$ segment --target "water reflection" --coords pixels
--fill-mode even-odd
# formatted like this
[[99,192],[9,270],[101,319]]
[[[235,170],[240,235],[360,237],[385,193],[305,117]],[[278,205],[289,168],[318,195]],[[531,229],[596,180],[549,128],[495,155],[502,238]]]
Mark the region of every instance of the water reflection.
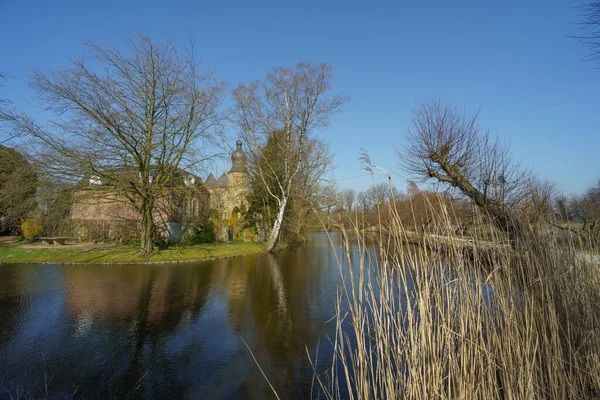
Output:
[[245,340],[263,369],[280,395],[288,398],[304,398],[310,395],[313,371],[307,359],[305,345],[313,355],[320,340],[319,365],[325,366],[331,363],[331,350],[323,345],[334,332],[333,323],[325,324],[333,315],[339,272],[332,249],[323,235],[316,235],[310,244],[275,255],[259,255],[182,265],[146,266],[0,266],[0,359],[0,396],[21,391],[36,396],[81,395],[87,397],[170,398],[271,398],[270,389],[240,338]]

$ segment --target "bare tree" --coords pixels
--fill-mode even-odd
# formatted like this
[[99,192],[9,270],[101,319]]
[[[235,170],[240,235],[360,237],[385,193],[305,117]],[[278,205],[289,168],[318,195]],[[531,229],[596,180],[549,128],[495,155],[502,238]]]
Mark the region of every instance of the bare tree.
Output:
[[588,188],[580,200],[580,205],[583,218],[583,229],[595,243],[600,243],[600,178],[596,184]]
[[490,137],[489,131],[478,123],[478,113],[468,115],[454,107],[442,104],[439,100],[422,104],[413,110],[412,127],[407,134],[407,146],[403,152],[398,152],[401,166],[423,181],[432,180],[450,185],[469,198],[491,218],[496,226],[514,235],[521,231],[520,223],[510,210],[523,202],[531,174],[510,158],[508,147]]
[[[4,82],[9,78],[9,74],[8,74],[4,72],[0,71],[0,87],[2,87],[4,86]],[[0,97],[0,105],[5,104],[9,102],[8,100]]]
[[556,200],[557,196],[556,184],[554,182],[537,178],[531,178],[529,181],[525,190],[525,198],[523,203],[522,212],[524,219],[531,224],[535,224],[546,221],[553,216],[554,212],[553,206]]
[[[234,92],[236,104],[235,111],[235,118],[247,144],[251,158],[258,161],[254,163],[255,168],[251,172],[263,180],[270,196],[275,199],[278,209],[267,243],[267,251],[273,252],[278,241],[288,202],[298,181],[314,131],[327,126],[331,116],[341,108],[347,98],[340,95],[329,98],[327,94],[333,77],[331,67],[326,64],[315,64],[301,61],[293,68],[279,67],[268,73],[264,80],[238,85]],[[276,165],[263,151],[274,132],[280,132],[280,136],[276,142],[278,147],[278,157]]]
[[382,207],[388,205],[396,200],[400,200],[404,195],[394,186],[389,183],[381,182],[376,184],[369,190],[373,199],[375,206]]
[[180,169],[189,167],[199,160],[195,157],[215,135],[220,119],[218,108],[224,93],[224,85],[215,79],[212,70],[202,73],[191,49],[180,53],[171,42],[154,45],[147,36],[140,35],[136,40],[128,40],[129,53],[125,54],[116,48],[87,43],[86,48],[91,60],[74,60],[70,68],[53,72],[34,71],[30,84],[47,108],[56,114],[51,125],[42,126],[21,114],[12,113],[9,117],[14,126],[32,136],[44,150],[46,170],[77,180],[87,175],[111,187],[138,211],[141,222],[141,250],[145,253],[151,252],[154,229],[153,210]]
[[403,195],[396,187],[388,183],[382,182],[375,184],[370,188],[364,191],[359,192],[356,198],[356,203],[361,212],[372,213],[376,213],[379,208],[384,207],[397,200],[401,199]]
[[326,219],[325,223],[326,225],[326,229],[329,229],[330,225],[330,219],[333,213],[341,204],[337,196],[338,193],[337,188],[335,183],[326,183],[320,187],[317,193],[316,198],[317,200],[315,209],[317,208],[324,214]]
[[407,194],[409,197],[413,197],[421,193],[421,191],[417,184],[414,181],[410,180],[407,185]]
[[[314,211],[315,207],[319,205],[321,200],[321,187],[334,185],[333,180],[330,173],[333,168],[333,157],[327,144],[321,140],[312,137],[304,153],[304,157],[297,182],[292,190],[292,195],[298,199],[297,203],[296,212],[292,216],[295,222],[295,227],[292,231],[295,236],[299,238],[305,239],[305,233],[311,216]],[[304,207],[298,207],[299,204],[304,204]]]
[[355,190],[351,189],[343,189],[339,194],[340,199],[340,203],[343,207],[346,212],[352,212],[356,203],[356,199],[357,195]]
[[[306,230],[311,220],[311,215],[315,209],[319,209],[322,201],[321,192],[321,186],[330,184],[329,173],[332,168],[332,157],[328,146],[323,141],[313,138],[306,145],[302,162],[296,181],[292,188],[282,223],[280,238],[278,244],[284,246],[290,243],[296,243],[305,239]],[[248,160],[249,170],[254,171],[260,170],[260,163],[269,163],[261,167],[272,169],[271,177],[277,175],[278,178],[274,179],[267,176],[252,175],[250,180],[251,192],[249,199],[251,204],[250,213],[260,215],[262,230],[272,227],[279,210],[276,198],[270,195],[270,191],[280,194],[276,179],[282,179],[283,173],[280,141],[282,140],[283,132],[279,131],[272,133],[269,137],[268,143],[261,151],[258,159],[251,154]]]
[[581,28],[582,34],[575,37],[581,41],[581,42],[590,48],[591,52],[587,58],[591,61],[597,61],[600,57],[600,2],[588,2],[590,3],[585,3],[579,6],[580,14],[580,19],[579,24]]
[[[13,108],[9,108],[12,104],[10,100],[4,97],[0,97],[0,144],[5,144],[15,138],[19,136],[19,132],[15,129],[9,124],[3,124],[11,120],[11,116],[14,112]],[[0,71],[0,88],[4,87],[5,82],[12,77],[8,73]]]
[[580,200],[583,208],[584,218],[589,219],[600,219],[600,178],[596,183],[588,188],[585,193]]

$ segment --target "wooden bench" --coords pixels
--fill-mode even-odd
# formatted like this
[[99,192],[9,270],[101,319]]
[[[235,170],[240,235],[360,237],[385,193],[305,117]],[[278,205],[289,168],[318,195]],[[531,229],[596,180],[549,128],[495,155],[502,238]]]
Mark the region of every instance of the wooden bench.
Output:
[[64,245],[66,240],[69,238],[67,237],[40,237],[36,238],[39,239],[42,243],[50,245]]

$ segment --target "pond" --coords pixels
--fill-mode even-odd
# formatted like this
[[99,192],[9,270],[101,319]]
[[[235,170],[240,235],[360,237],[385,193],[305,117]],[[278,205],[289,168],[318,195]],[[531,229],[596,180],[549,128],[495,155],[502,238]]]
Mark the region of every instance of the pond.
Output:
[[329,340],[334,337],[336,291],[341,278],[335,254],[341,256],[340,237],[334,234],[332,248],[325,233],[315,233],[306,244],[274,255],[257,255],[184,264],[142,265],[0,265],[0,397],[95,398],[254,398],[261,399],[274,397],[253,356],[281,398],[308,398],[316,395],[318,389],[307,353],[316,358],[318,371],[330,368],[332,360],[332,346]]

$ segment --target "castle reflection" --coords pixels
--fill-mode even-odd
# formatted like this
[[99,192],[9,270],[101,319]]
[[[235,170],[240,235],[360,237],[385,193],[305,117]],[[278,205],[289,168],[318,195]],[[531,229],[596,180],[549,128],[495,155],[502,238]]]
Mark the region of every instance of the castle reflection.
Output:
[[[309,397],[313,372],[306,353],[314,354],[319,341],[321,365],[331,365],[331,353],[324,350],[335,327],[326,323],[333,315],[339,273],[331,247],[314,243],[275,255],[261,255],[215,260],[195,264],[132,266],[56,266],[57,279],[50,291],[53,301],[30,301],[27,307],[17,306],[28,302],[14,299],[4,301],[0,290],[0,312],[7,307],[20,315],[12,320],[26,320],[35,314],[42,319],[26,329],[43,331],[45,326],[57,326],[40,337],[48,358],[43,361],[46,368],[58,365],[65,370],[63,379],[56,379],[54,390],[63,394],[65,385],[78,385],[88,397],[102,397],[117,393],[119,397],[160,398],[196,398],[200,392],[203,398],[263,398],[271,395],[269,387],[252,358],[250,350],[277,391],[285,397]],[[1,328],[0,352],[9,356],[15,345],[25,352],[35,353],[37,349],[19,336],[32,337],[18,323],[10,322],[11,328]],[[19,355],[11,366],[19,370],[25,359]],[[20,281],[12,275],[8,281],[18,287]],[[43,307],[52,308],[55,312],[34,312]],[[14,297],[28,297],[17,293]]]

